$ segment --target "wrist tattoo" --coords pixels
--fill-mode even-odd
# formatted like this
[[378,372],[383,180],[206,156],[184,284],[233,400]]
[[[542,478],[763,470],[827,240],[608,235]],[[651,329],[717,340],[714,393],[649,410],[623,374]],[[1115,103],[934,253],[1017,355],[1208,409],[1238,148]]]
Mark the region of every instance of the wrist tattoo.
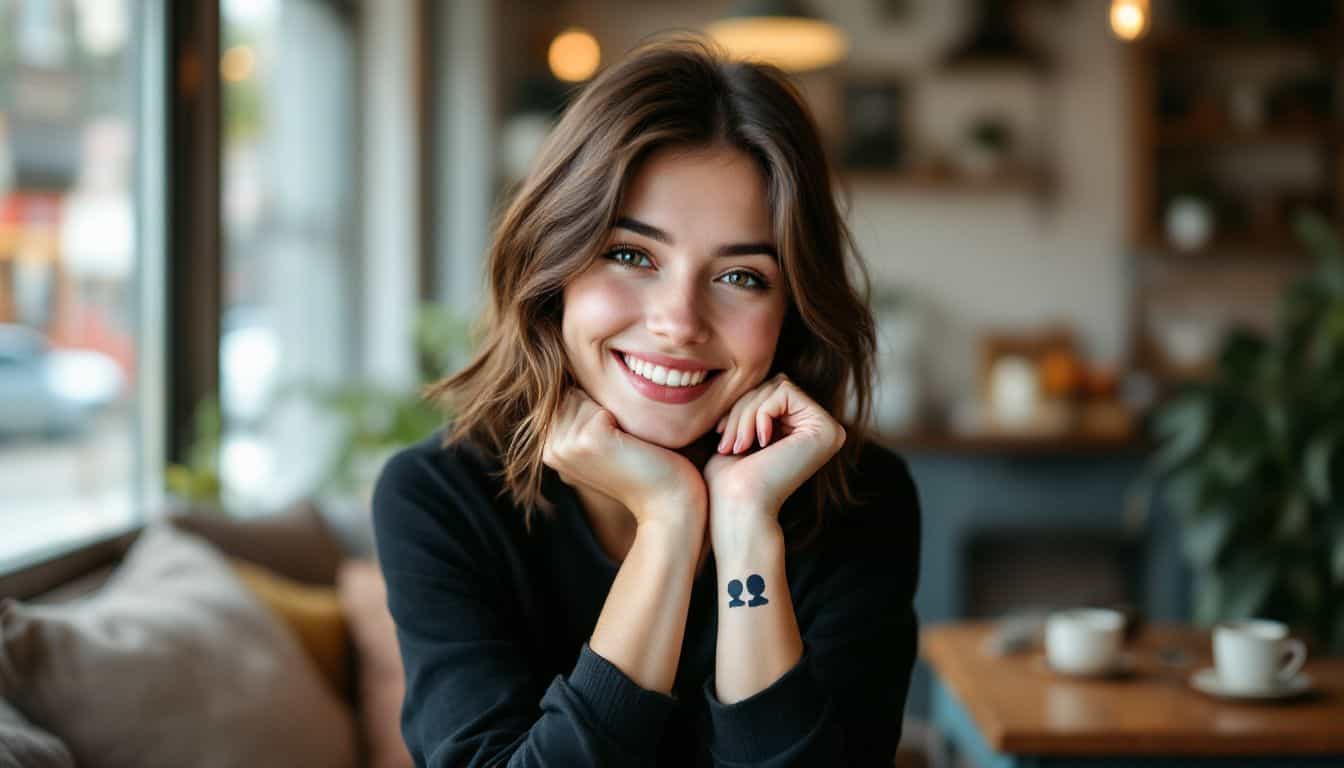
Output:
[[727,585],[727,590],[730,597],[728,607],[754,607],[766,605],[770,601],[764,596],[765,586],[764,578],[757,574],[751,574],[746,581],[746,589],[751,595],[750,601],[743,601],[741,597],[743,590],[743,582],[737,579],[731,580]]

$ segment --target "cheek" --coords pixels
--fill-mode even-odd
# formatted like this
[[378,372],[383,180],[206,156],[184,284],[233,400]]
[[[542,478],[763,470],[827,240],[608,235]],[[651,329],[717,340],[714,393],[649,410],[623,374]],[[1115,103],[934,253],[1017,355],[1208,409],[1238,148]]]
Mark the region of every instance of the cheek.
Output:
[[764,378],[773,360],[784,316],[784,309],[774,305],[754,307],[732,313],[720,323],[719,333],[738,365],[751,372],[754,377]]
[[572,355],[624,329],[637,319],[638,300],[629,289],[616,280],[605,279],[600,275],[588,274],[577,279],[566,288],[563,295],[564,310],[562,328],[565,342]]

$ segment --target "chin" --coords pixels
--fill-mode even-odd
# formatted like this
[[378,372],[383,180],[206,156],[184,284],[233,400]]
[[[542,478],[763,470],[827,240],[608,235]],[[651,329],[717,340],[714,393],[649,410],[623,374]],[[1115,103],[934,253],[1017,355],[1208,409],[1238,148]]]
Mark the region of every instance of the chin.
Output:
[[679,450],[691,444],[701,437],[707,429],[696,429],[696,425],[685,422],[677,423],[676,419],[645,414],[632,418],[613,411],[622,430],[643,441],[672,450]]

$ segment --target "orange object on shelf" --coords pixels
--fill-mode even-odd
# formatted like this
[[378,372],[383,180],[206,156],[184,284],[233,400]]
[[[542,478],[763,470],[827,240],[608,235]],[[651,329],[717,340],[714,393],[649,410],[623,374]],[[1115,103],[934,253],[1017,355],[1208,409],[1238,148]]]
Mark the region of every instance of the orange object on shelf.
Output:
[[1085,374],[1082,364],[1072,351],[1064,349],[1051,349],[1041,356],[1038,363],[1038,371],[1043,391],[1049,398],[1068,398],[1080,390]]
[[1119,374],[1114,368],[1106,367],[1094,367],[1086,370],[1084,378],[1084,388],[1089,398],[1104,400],[1112,399],[1117,395],[1119,388]]

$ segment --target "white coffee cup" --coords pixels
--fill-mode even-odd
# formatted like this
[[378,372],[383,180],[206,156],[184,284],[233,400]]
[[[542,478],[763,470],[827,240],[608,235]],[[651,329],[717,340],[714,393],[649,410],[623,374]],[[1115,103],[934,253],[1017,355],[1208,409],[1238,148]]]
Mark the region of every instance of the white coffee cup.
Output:
[[1121,612],[1107,609],[1080,608],[1052,613],[1047,619],[1045,638],[1046,655],[1051,668],[1070,674],[1095,674],[1110,671],[1117,662],[1122,647],[1125,618]]
[[1213,637],[1214,658],[1219,682],[1229,690],[1243,692],[1256,692],[1273,690],[1291,681],[1306,661],[1306,648],[1302,641],[1289,637],[1288,626],[1275,621],[1250,619],[1223,623],[1215,627]]

